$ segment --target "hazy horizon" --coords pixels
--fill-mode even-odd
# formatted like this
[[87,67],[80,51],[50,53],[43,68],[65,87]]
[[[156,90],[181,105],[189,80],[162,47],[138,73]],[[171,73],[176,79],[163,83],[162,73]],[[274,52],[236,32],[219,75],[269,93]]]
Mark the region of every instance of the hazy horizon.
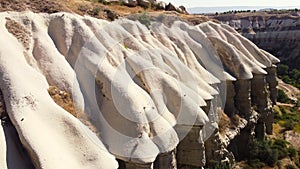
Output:
[[187,8],[188,12],[192,14],[200,13],[211,13],[222,12],[226,12],[232,10],[254,10],[269,9],[279,9],[277,10],[284,9],[296,9],[294,8],[300,9],[300,5],[298,6],[281,6],[283,7],[275,6],[222,6],[204,7],[197,7]]
[[300,5],[300,4],[299,0],[291,0],[287,1],[277,0],[254,0],[248,1],[228,0],[213,0],[215,1],[207,0],[200,0],[202,1],[196,0],[190,0],[186,1],[178,0],[164,0],[166,3],[170,2],[176,6],[184,5],[186,8],[200,7],[215,7],[216,5],[222,7],[241,6],[262,6],[271,7],[269,6],[277,7],[292,6],[299,7]]

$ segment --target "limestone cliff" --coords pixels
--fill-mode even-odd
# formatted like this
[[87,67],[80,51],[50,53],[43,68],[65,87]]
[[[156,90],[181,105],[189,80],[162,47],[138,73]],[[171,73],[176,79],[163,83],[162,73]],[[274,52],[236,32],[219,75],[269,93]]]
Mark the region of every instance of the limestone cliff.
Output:
[[[261,139],[272,132],[272,106],[277,100],[275,65],[279,60],[267,52],[260,49],[229,26],[212,22],[206,22],[193,26],[175,17],[162,15],[149,18],[143,15],[120,19],[113,22],[67,13],[44,14],[28,12],[4,12],[0,14],[0,29],[1,33],[0,44],[0,88],[3,94],[1,117],[2,122],[9,117],[13,131],[17,133],[20,140],[14,138],[16,143],[25,149],[22,157],[32,159],[28,165],[22,159],[19,164],[28,168],[61,169],[72,168],[102,169],[124,168],[128,169],[153,168],[163,169],[170,168],[199,168],[221,162],[233,164],[235,158],[241,158],[248,155],[244,149],[255,137]],[[0,164],[9,169],[12,158],[21,155],[14,151],[10,157],[5,152],[17,147],[9,143],[8,130],[1,125],[0,132]]]
[[238,14],[234,15],[232,14],[214,17],[224,23],[228,24],[233,27],[261,48],[272,53],[280,58],[281,62],[290,66],[294,68],[299,68],[300,60],[300,48],[299,44],[300,40],[300,17],[299,13],[293,12],[292,13],[280,14],[253,13],[243,14]]

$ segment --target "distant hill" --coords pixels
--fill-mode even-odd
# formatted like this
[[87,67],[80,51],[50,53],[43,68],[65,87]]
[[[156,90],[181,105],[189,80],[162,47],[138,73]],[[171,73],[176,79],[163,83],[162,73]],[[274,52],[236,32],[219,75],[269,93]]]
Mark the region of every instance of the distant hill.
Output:
[[220,12],[224,12],[232,10],[253,10],[270,9],[289,9],[300,8],[300,6],[297,7],[293,6],[276,7],[264,6],[227,6],[225,7],[200,7],[188,8],[188,12],[192,14],[200,13],[211,13]]

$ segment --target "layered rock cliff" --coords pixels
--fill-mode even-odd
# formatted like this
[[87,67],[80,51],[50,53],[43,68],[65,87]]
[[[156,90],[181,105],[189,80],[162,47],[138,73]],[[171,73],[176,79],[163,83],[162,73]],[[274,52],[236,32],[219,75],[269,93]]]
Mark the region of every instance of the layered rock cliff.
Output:
[[[1,124],[0,137],[0,161],[1,167],[10,169],[15,157],[28,158],[31,162],[20,160],[18,164],[27,168],[59,169],[72,168],[108,169],[119,168],[133,169],[148,168],[199,168],[217,163],[233,163],[235,158],[239,159],[247,156],[245,148],[255,137],[261,139],[272,131],[272,105],[277,101],[275,65],[279,60],[267,52],[260,49],[229,26],[212,22],[206,22],[193,26],[177,18],[163,15],[152,18],[149,26],[145,15],[121,19],[113,22],[68,13],[40,14],[29,12],[5,12],[0,14],[1,45],[0,50],[0,88],[3,94],[2,98],[1,121],[11,126],[11,131]],[[17,133],[18,137],[10,137],[10,133]],[[17,144],[11,145],[11,139]],[[11,152],[10,156],[3,152]]]
[[292,13],[280,14],[254,13],[243,14],[239,14],[233,15],[234,14],[216,16],[215,18],[219,20],[223,23],[228,24],[233,27],[261,48],[279,57],[282,63],[286,64],[294,68],[299,68],[300,62],[300,48],[299,44],[300,40],[300,17],[299,13],[291,12]]

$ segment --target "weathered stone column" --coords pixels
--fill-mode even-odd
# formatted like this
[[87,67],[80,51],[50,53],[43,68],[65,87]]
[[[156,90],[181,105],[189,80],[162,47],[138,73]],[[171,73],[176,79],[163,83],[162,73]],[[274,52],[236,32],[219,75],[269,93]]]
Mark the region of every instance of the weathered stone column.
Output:
[[226,94],[226,102],[224,110],[225,113],[230,117],[235,114],[237,113],[237,109],[236,109],[234,100],[235,94],[235,90],[234,85],[232,81],[226,81],[226,89],[227,87]]
[[195,126],[197,125],[192,126],[188,126],[178,125],[176,128],[177,133],[184,133],[188,130],[189,130],[188,134],[181,140],[177,148],[177,159],[178,169],[182,169],[186,168],[193,169],[204,167],[206,162],[205,157],[205,149],[204,144],[200,139],[199,141],[200,135],[200,131],[202,128],[202,126]]
[[158,155],[154,163],[154,169],[177,169],[176,152],[176,150],[173,150],[173,151],[161,154]]
[[256,109],[260,115],[255,131],[256,131],[256,137],[259,139],[264,139],[265,134],[272,134],[273,114],[271,101],[269,99],[267,87],[266,75],[260,74],[254,74],[251,83],[251,94],[252,104]]
[[219,152],[222,151],[222,142],[221,142],[218,130],[217,128],[214,133],[205,141],[205,151],[206,161],[206,165],[208,165],[208,166],[215,163],[216,162],[221,162],[221,161],[223,158],[222,154]]
[[227,148],[229,150],[234,154],[235,159],[239,161],[240,160],[244,159],[249,156],[249,144],[254,138],[253,134],[252,134],[255,127],[255,123],[251,123],[247,125],[247,127],[241,130],[239,135],[237,135],[234,139],[230,141],[230,143]]
[[276,88],[278,84],[276,77],[277,77],[276,68],[276,66],[272,65],[274,66],[266,68],[267,73],[268,73],[266,78],[268,85],[270,94],[270,98],[273,104],[274,105],[275,105],[277,100],[278,92],[277,88]]
[[118,159],[119,165],[119,169],[153,169],[153,163],[143,164],[134,163],[121,160]]
[[242,117],[249,118],[251,115],[251,107],[250,90],[250,80],[246,79],[238,79],[238,80],[234,82],[235,94],[234,100],[235,106],[239,113],[238,114]]
[[265,121],[267,114],[266,110],[267,106],[267,93],[266,88],[267,84],[265,79],[265,75],[259,74],[253,74],[253,78],[251,81],[251,94],[252,104],[257,112],[259,113],[259,119],[257,125],[256,123],[255,132],[256,138],[262,140],[265,138],[266,128]]
[[252,105],[257,107],[257,111],[262,114],[263,113],[265,113],[265,109],[266,109],[268,103],[267,98],[268,100],[267,84],[266,79],[266,75],[260,74],[253,74],[253,78],[251,81],[251,97]]

